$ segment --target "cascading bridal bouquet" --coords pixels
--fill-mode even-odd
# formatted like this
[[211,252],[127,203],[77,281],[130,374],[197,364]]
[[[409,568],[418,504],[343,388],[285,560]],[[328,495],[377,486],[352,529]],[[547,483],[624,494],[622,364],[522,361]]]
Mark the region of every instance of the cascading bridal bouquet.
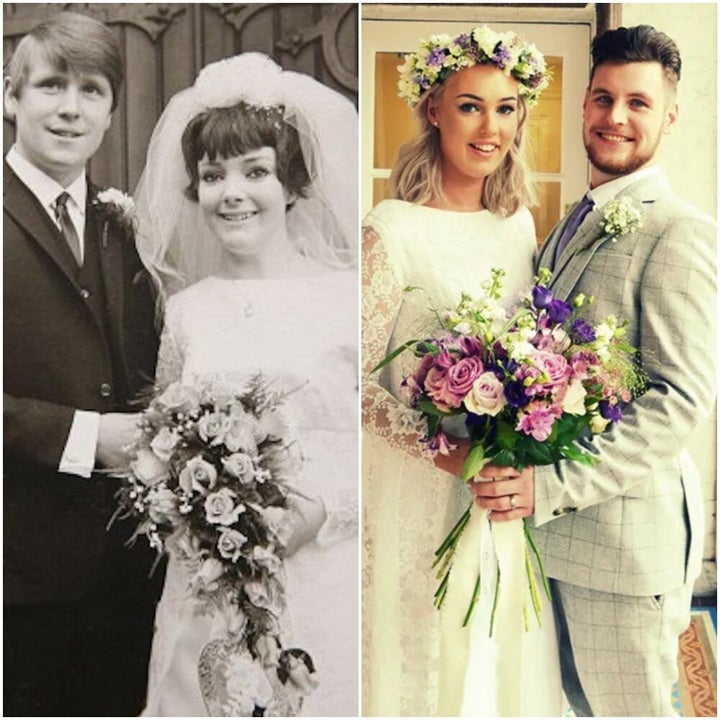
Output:
[[[555,297],[547,287],[551,272],[542,268],[519,307],[507,312],[500,303],[504,270],[493,269],[477,299],[463,293],[457,308],[436,313],[441,330],[431,338],[408,341],[386,357],[374,370],[378,370],[408,349],[419,359],[416,371],[403,379],[402,388],[411,406],[419,411],[427,424],[427,436],[420,441],[433,456],[456,449],[442,428],[445,418],[464,415],[471,446],[463,468],[463,480],[470,480],[488,463],[522,469],[530,465],[548,465],[565,458],[592,465],[593,459],[574,442],[585,433],[599,433],[622,418],[622,406],[645,388],[642,373],[635,360],[635,350],[624,341],[625,329],[613,315],[594,326],[580,316],[581,308],[593,300],[580,294],[570,304]],[[446,597],[455,553],[475,505],[471,504],[438,548],[433,566],[440,581],[433,603],[440,609]],[[525,568],[528,596],[540,624],[540,595],[530,554],[534,554],[547,596],[549,591],[541,560],[528,528],[523,521]],[[479,573],[461,623],[466,627],[478,600],[482,579]],[[500,586],[499,567],[488,631],[492,634]],[[523,605],[524,626],[528,629],[527,608]]]
[[160,554],[170,546],[193,580],[189,591],[201,609],[223,618],[225,635],[205,645],[199,660],[200,685],[210,716],[297,716],[305,696],[318,684],[312,660],[305,650],[283,647],[281,617],[286,606],[282,559],[291,530],[289,497],[294,491],[289,483],[299,470],[299,456],[281,412],[282,395],[272,390],[266,379],[256,375],[241,391],[231,390],[214,378],[191,388],[175,382],[154,396],[140,418],[140,435],[132,450],[133,459],[125,470],[113,472],[122,479],[116,516],[131,517],[138,521],[133,539],[143,535]]

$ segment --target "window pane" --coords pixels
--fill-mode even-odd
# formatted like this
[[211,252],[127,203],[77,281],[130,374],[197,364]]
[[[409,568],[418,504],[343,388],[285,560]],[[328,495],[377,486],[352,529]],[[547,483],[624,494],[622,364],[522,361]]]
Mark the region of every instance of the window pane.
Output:
[[388,186],[389,180],[386,178],[373,178],[373,206],[385,199],[389,199],[390,198]]
[[552,79],[548,88],[543,92],[537,105],[529,111],[529,156],[531,169],[537,173],[561,173],[562,100],[562,57],[551,57],[547,56],[546,62],[552,73]]
[[406,104],[397,96],[398,73],[397,68],[403,61],[403,53],[382,52],[375,55],[375,101],[374,124],[374,157],[373,164],[375,168],[389,169],[394,165],[399,147],[413,137],[417,130],[413,114]]

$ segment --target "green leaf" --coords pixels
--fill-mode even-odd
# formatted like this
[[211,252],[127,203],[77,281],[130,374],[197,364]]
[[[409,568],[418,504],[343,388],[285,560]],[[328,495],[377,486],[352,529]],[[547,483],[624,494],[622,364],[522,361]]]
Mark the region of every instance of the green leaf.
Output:
[[507,449],[503,449],[496,455],[492,459],[493,465],[504,467],[515,467],[517,462],[516,455],[511,451]]
[[496,442],[499,447],[503,449],[513,449],[518,441],[518,434],[511,425],[500,420],[497,424],[497,429]]
[[370,374],[374,373],[388,364],[403,352],[416,344],[419,340],[410,340],[399,347],[394,351],[388,355],[378,364],[370,371]]
[[485,457],[483,444],[473,445],[468,455],[463,466],[462,479],[466,481],[473,477],[480,471],[488,461]]

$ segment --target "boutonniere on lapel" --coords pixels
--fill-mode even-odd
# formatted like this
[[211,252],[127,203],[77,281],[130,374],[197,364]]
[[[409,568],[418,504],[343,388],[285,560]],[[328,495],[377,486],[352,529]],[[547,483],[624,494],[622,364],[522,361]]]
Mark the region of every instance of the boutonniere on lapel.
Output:
[[603,209],[603,219],[600,224],[605,236],[611,239],[612,242],[616,242],[618,238],[629,233],[635,232],[644,225],[642,221],[643,214],[641,208],[636,205],[630,197],[620,197],[614,199],[607,203]]
[[94,198],[92,203],[104,220],[102,241],[105,248],[107,243],[108,224],[111,222],[121,228],[129,237],[133,237],[137,227],[137,216],[135,202],[131,196],[115,188],[108,188],[97,193]]

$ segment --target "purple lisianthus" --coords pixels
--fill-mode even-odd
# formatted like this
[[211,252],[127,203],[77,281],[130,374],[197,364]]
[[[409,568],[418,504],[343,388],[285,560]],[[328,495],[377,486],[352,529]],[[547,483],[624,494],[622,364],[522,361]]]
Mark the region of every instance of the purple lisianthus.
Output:
[[550,305],[554,298],[553,293],[547,288],[541,285],[535,285],[532,290],[532,299],[534,307],[538,309],[545,309]]
[[548,306],[548,315],[551,321],[558,324],[562,324],[569,318],[573,308],[567,302],[554,298]]
[[526,394],[524,385],[522,381],[516,380],[505,385],[504,392],[506,399],[509,405],[514,408],[521,408],[527,405],[530,399]]
[[622,419],[623,415],[621,408],[617,404],[613,404],[607,400],[602,400],[599,404],[600,413],[602,417],[613,422],[618,422]]
[[589,343],[595,341],[596,335],[592,326],[584,319],[580,318],[574,322],[570,331],[570,336],[574,343]]

